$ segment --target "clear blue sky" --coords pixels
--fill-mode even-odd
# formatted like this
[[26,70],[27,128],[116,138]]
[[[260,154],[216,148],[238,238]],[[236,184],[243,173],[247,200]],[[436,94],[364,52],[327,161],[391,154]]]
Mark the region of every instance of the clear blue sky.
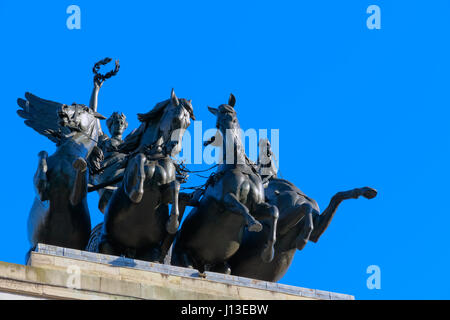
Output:
[[[450,100],[449,1],[364,1],[198,1],[10,1],[0,0],[1,69],[0,101],[3,119],[1,200],[0,261],[23,263],[28,244],[26,236],[26,219],[34,197],[32,178],[37,165],[37,154],[40,150],[55,151],[53,144],[26,126],[16,114],[16,99],[29,91],[41,97],[65,103],[88,103],[92,85],[92,64],[105,56],[121,59],[120,75],[107,82],[100,92],[99,111],[107,116],[117,109],[127,114],[130,124],[128,132],[138,125],[135,113],[148,111],[155,103],[168,98],[173,86],[178,96],[193,100],[196,115],[206,129],[213,127],[216,121],[206,108],[224,103],[231,91],[237,96],[236,108],[242,128],[280,129],[280,160],[282,176],[293,182],[324,209],[334,192],[368,185],[377,189],[380,195],[374,200],[350,200],[342,204],[329,228],[317,244],[310,243],[296,258],[281,283],[353,294],[358,298],[372,299],[449,298],[449,235],[450,211],[447,206],[450,175]],[[366,267],[377,264],[381,269],[381,290],[369,290],[366,286]],[[368,30],[366,8],[373,3],[381,7],[381,30]],[[81,30],[68,30],[66,9],[72,3],[81,7]],[[93,225],[103,220],[97,208],[97,194],[89,197]],[[204,165],[191,165],[191,169],[203,169]],[[194,178],[190,184],[200,184]]]

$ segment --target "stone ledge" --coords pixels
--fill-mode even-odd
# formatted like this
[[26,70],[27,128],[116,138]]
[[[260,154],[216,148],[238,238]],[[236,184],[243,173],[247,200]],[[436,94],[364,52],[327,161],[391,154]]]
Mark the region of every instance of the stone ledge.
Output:
[[[218,295],[226,295],[225,299],[312,299],[353,300],[354,296],[318,290],[302,288],[276,283],[210,272],[205,272],[205,277],[201,276],[197,270],[172,266],[164,264],[154,263],[109,255],[39,244],[31,255],[30,264],[34,266],[59,266],[65,268],[70,264],[76,264],[74,260],[85,262],[80,264],[84,273],[100,276],[107,274],[111,277],[127,277],[139,282],[139,277],[148,278],[151,273],[151,283],[159,283],[164,287],[169,280],[179,279],[175,282],[191,283],[191,287],[196,290],[201,288],[207,292],[213,292]],[[37,263],[38,255],[43,255],[54,257],[53,261]],[[245,292],[249,292],[250,296],[241,296]],[[166,280],[157,282],[155,278]],[[212,299],[209,294],[205,299]],[[229,289],[223,290],[232,286],[234,290]],[[63,261],[57,257],[68,259]]]
[[66,286],[66,282],[61,283],[60,279],[67,279],[68,273],[59,271],[14,264],[10,263],[0,262],[0,298],[7,299],[33,300],[34,299],[42,300],[49,299],[71,299],[82,300],[129,299],[129,297],[103,293],[94,291],[71,289]]
[[[330,299],[354,299],[353,296],[311,289],[302,288],[280,284],[209,272],[204,277],[196,270],[137,260],[39,244],[35,251],[31,253],[27,266],[3,262],[0,262],[0,299],[110,299],[124,299],[207,300],[223,299],[232,300],[298,300],[311,299],[315,300]],[[76,288],[71,288],[70,281],[74,275],[68,270],[80,270]]]

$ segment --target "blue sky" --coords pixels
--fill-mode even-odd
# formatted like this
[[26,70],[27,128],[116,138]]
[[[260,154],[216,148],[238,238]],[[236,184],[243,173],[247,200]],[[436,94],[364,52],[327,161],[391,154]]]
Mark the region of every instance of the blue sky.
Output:
[[[135,113],[148,111],[155,103],[168,98],[173,86],[179,97],[192,99],[197,119],[202,120],[204,129],[214,127],[215,120],[206,107],[225,103],[231,91],[237,98],[236,109],[242,129],[280,129],[280,164],[282,176],[293,182],[324,209],[333,194],[339,191],[368,185],[377,189],[380,195],[374,200],[350,200],[342,204],[329,228],[317,244],[310,243],[303,251],[297,253],[291,268],[281,282],[293,285],[352,294],[361,299],[449,299],[449,237],[450,211],[447,207],[450,154],[450,115],[448,90],[450,86],[449,1],[322,1],[144,1],[0,1],[1,69],[0,99],[4,116],[1,165],[3,169],[0,193],[2,201],[2,222],[0,226],[0,261],[23,263],[28,244],[26,234],[26,219],[34,197],[32,178],[37,165],[37,155],[40,150],[55,151],[52,143],[25,126],[16,113],[16,99],[29,91],[41,97],[65,103],[88,103],[92,86],[92,65],[106,56],[121,60],[120,74],[105,84],[100,93],[99,112],[107,116],[118,109],[129,117],[129,132],[138,125]],[[81,7],[81,30],[68,30],[66,9],[71,3]],[[366,7],[376,3],[381,9],[381,30],[368,30]],[[377,264],[381,270],[381,290],[368,290],[366,268]],[[97,208],[97,195],[88,197],[93,225],[103,220]],[[191,170],[204,169],[206,165],[191,165]],[[190,185],[201,184],[201,180],[193,178]]]

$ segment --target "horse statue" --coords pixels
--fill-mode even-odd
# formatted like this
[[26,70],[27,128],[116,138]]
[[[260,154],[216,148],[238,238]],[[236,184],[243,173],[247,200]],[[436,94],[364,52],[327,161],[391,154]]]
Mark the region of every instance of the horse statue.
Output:
[[[172,252],[171,265],[195,268],[202,272],[206,270],[230,274],[231,271],[227,261],[239,248],[245,230],[255,234],[263,229],[263,225],[257,219],[263,219],[269,234],[260,256],[263,261],[270,262],[273,257],[274,244],[276,240],[275,234],[278,216],[278,210],[275,206],[265,202],[263,184],[260,176],[254,166],[247,157],[241,139],[241,131],[234,108],[236,100],[232,93],[227,104],[223,104],[216,108],[208,108],[217,118],[216,126],[219,131],[204,145],[226,146],[226,152],[222,152],[223,162],[218,167],[217,171],[208,180],[202,194],[198,198],[198,205],[191,210],[184,221],[174,240]],[[223,139],[223,144],[219,140]]]
[[86,199],[87,191],[88,173],[86,159],[96,144],[100,130],[99,119],[106,119],[97,112],[96,97],[97,91],[92,97],[90,107],[75,103],[68,105],[42,99],[30,93],[25,93],[25,99],[19,98],[17,102],[20,108],[17,112],[19,116],[25,119],[25,124],[57,144],[56,152],[49,157],[46,151],[41,151],[38,155],[38,167],[34,177],[34,184],[36,196],[28,218],[28,237],[31,244],[30,252],[39,242],[64,247],[79,249],[84,249],[88,241],[91,230],[91,221]]
[[272,160],[272,154],[269,141],[261,138],[259,160],[260,172],[266,185],[265,194],[268,203],[277,207],[279,211],[279,219],[277,229],[277,241],[275,245],[274,259],[269,263],[264,262],[260,255],[264,249],[264,245],[270,230],[264,230],[258,233],[245,232],[242,243],[238,251],[229,261],[233,275],[274,282],[278,281],[284,276],[292,262],[296,250],[302,250],[308,241],[317,242],[329,225],[342,201],[349,199],[356,199],[362,196],[368,199],[372,199],[377,195],[377,191],[368,187],[354,189],[349,191],[339,192],[333,196],[327,208],[321,213],[316,201],[307,196],[289,181],[277,177],[277,171]]
[[[112,255],[124,255],[128,257],[144,260],[158,262],[163,260],[166,253],[165,249],[168,239],[172,239],[180,224],[179,203],[180,180],[178,164],[171,158],[181,151],[181,142],[185,131],[190,124],[190,119],[195,120],[191,101],[177,97],[172,89],[170,99],[160,102],[150,111],[144,114],[138,114],[138,118],[141,123],[140,127],[131,132],[119,146],[116,151],[127,155],[121,166],[125,168],[121,182],[117,184],[117,188],[112,194],[106,207],[103,225],[96,230],[102,234],[93,234],[94,239],[89,250]],[[171,208],[169,215],[169,204]]]

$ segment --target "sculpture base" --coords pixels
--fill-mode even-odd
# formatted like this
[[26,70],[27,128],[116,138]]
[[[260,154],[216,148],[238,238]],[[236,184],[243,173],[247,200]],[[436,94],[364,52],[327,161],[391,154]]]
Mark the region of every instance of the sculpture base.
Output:
[[339,299],[344,300],[353,300],[353,296],[262,281],[252,279],[207,272],[202,276],[195,270],[113,256],[39,244],[34,252],[32,252],[27,266],[0,262],[0,299],[159,299],[176,300],[180,299],[193,300],[213,299],[274,300],[308,299],[319,300]]

